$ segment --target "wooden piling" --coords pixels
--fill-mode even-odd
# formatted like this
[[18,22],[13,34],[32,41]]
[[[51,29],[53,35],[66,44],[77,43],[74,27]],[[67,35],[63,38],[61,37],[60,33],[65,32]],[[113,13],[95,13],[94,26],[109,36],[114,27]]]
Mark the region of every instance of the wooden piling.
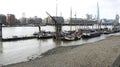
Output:
[[38,26],[39,30],[39,32],[41,32],[41,28],[39,24]]
[[0,53],[2,53],[2,22],[0,20]]
[[2,39],[2,22],[0,20],[0,42]]
[[62,28],[61,30],[62,26],[61,28],[61,23],[57,23],[55,24],[56,34],[56,39],[59,40],[61,39],[61,32]]

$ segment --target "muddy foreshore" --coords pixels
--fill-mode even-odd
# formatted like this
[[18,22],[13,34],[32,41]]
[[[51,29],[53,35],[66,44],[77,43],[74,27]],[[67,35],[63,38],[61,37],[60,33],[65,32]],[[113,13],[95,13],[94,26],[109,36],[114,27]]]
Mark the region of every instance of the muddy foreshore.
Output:
[[34,60],[29,61],[25,62],[18,63],[4,66],[5,67],[111,67],[114,62],[116,59],[120,54],[120,36],[111,36],[103,40],[92,43],[90,43],[82,45],[76,46],[62,47],[58,47],[48,51],[48,52],[42,54],[43,56],[44,57],[34,59]]

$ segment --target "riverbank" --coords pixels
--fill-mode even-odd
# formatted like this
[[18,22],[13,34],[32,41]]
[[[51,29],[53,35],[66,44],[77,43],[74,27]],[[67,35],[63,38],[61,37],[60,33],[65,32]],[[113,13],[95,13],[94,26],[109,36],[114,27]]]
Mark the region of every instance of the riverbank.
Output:
[[74,46],[66,47],[58,47],[49,51],[49,52],[44,53],[43,55],[45,55],[45,56],[41,58],[37,58],[33,60],[26,62],[19,63],[6,66],[4,67],[107,67],[112,65],[116,59],[120,54],[120,36],[110,36],[112,37],[108,37],[108,38],[97,42],[85,44],[81,46],[76,46],[72,47]]

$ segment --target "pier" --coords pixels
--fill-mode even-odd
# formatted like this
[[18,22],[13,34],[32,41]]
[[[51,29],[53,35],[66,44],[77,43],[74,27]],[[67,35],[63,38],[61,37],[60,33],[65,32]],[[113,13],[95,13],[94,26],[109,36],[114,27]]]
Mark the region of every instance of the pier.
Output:
[[14,36],[10,38],[3,38],[0,40],[5,41],[14,41],[19,40],[32,39],[37,37],[35,36],[31,35],[33,36],[25,36],[17,37],[19,36]]

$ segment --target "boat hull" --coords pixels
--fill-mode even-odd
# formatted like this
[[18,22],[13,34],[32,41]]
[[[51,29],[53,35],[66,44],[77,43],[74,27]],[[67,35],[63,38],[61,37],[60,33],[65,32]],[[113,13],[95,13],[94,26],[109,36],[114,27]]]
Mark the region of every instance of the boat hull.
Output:
[[90,38],[97,37],[101,35],[100,33],[90,33],[90,35],[82,35],[82,38]]

